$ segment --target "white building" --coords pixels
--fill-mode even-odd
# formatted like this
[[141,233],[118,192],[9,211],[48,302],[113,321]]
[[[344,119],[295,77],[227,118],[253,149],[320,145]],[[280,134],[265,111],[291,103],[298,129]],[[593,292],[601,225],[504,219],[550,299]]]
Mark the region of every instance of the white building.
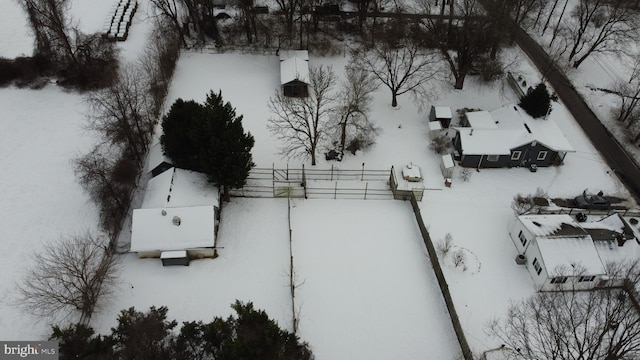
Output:
[[130,252],[137,252],[139,257],[162,257],[163,253],[184,251],[190,259],[209,257],[215,257],[215,245],[217,228],[219,220],[219,190],[207,183],[205,174],[181,169],[172,168],[149,180],[143,202],[142,207],[133,211],[131,244]]
[[284,95],[290,97],[308,97],[308,87],[310,83],[308,56],[308,52],[305,50],[284,50],[279,53],[280,63],[280,73],[282,90]]
[[611,261],[620,261],[629,260],[629,255],[637,257],[639,247],[635,235],[623,218],[616,214],[598,220],[580,224],[568,215],[548,214],[550,215],[524,215],[518,216],[510,229],[510,236],[519,254],[524,256],[527,269],[539,290],[556,290],[589,289],[613,284],[606,271],[606,264]]

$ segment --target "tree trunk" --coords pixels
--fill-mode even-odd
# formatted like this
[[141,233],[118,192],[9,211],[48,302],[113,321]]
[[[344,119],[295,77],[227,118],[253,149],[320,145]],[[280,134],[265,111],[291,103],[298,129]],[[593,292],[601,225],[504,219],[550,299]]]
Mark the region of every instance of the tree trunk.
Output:
[[392,104],[391,104],[393,108],[397,107],[398,103],[397,102],[397,94],[395,90],[392,90]]
[[340,147],[340,153],[343,154],[344,154],[345,145],[346,141],[346,130],[348,118],[348,116],[346,116],[342,122],[341,124],[341,128]]
[[223,199],[225,202],[229,202],[230,200],[230,198],[229,189],[227,185],[223,185]]
[[457,76],[455,76],[455,80],[454,89],[458,89],[459,90],[463,89],[464,82],[465,80],[465,76],[466,74],[461,73]]

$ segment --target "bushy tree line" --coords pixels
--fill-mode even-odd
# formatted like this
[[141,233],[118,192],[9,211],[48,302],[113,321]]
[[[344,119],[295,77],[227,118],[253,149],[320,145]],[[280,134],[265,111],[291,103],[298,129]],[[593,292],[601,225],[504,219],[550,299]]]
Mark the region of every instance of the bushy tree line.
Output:
[[59,77],[61,84],[83,90],[101,88],[109,85],[116,79],[118,67],[117,50],[113,43],[109,42],[98,34],[85,34],[75,27],[69,14],[70,0],[17,0],[27,16],[27,23],[35,38],[35,46],[33,58],[20,58],[13,60],[4,60],[0,62],[0,84],[6,84],[16,80],[18,85],[25,85],[42,76],[50,75]]
[[254,309],[254,304],[237,301],[231,306],[236,313],[226,318],[216,317],[210,322],[206,323],[199,321],[184,322],[176,333],[177,322],[167,320],[168,309],[164,307],[151,307],[145,314],[132,308],[121,311],[118,317],[118,325],[111,329],[111,335],[95,335],[93,328],[78,324],[63,328],[54,326],[50,339],[60,341],[60,359],[95,359],[148,360],[179,359],[189,360],[198,359],[234,360],[238,359],[289,360],[309,360],[314,358],[308,345],[295,335],[283,329],[262,310]]
[[122,221],[128,210],[132,195],[154,132],[179,54],[179,39],[168,32],[163,24],[159,23],[155,32],[157,38],[150,42],[138,64],[130,65],[121,69],[115,82],[107,87],[91,93],[85,98],[89,108],[89,121],[88,128],[96,132],[101,140],[90,152],[74,161],[75,170],[79,181],[99,208],[102,228],[114,240],[120,229]]
[[250,171],[255,165],[252,160],[251,150],[254,144],[254,137],[249,133],[245,133],[242,124],[243,115],[236,115],[236,111],[229,102],[224,103],[221,92],[215,94],[212,90],[207,96],[204,105],[193,101],[176,100],[162,122],[162,131],[161,142],[164,153],[170,158],[175,166],[201,172],[207,175],[208,181],[213,184],[221,187],[225,200],[229,202],[229,189],[242,187],[245,183]]

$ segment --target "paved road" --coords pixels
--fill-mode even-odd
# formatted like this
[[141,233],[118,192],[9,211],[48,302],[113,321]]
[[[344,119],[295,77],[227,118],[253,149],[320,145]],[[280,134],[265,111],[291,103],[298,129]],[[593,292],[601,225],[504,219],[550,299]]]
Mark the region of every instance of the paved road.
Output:
[[559,98],[566,106],[576,120],[586,133],[593,144],[638,202],[640,202],[640,170],[600,121],[571,83],[555,66],[550,58],[541,46],[522,30],[518,29],[516,36],[516,42],[536,65],[539,70],[555,90]]

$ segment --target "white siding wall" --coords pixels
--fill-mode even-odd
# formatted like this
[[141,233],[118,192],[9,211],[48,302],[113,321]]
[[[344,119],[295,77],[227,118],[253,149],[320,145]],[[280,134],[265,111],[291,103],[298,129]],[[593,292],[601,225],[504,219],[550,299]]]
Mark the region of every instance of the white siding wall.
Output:
[[[512,224],[510,228],[511,229],[509,234],[519,254],[524,254],[527,250],[534,238],[533,234],[526,228],[517,217]],[[522,231],[527,240],[527,242],[524,247],[523,247],[521,242],[519,236],[520,231]]]
[[[539,289],[543,287],[548,281],[548,273],[546,268],[536,241],[535,240],[529,241],[525,254],[527,261],[526,265],[529,272],[534,282],[535,286]],[[542,269],[539,275],[537,271],[534,267],[533,263],[536,258]],[[516,240],[517,238],[517,232],[516,234]]]

